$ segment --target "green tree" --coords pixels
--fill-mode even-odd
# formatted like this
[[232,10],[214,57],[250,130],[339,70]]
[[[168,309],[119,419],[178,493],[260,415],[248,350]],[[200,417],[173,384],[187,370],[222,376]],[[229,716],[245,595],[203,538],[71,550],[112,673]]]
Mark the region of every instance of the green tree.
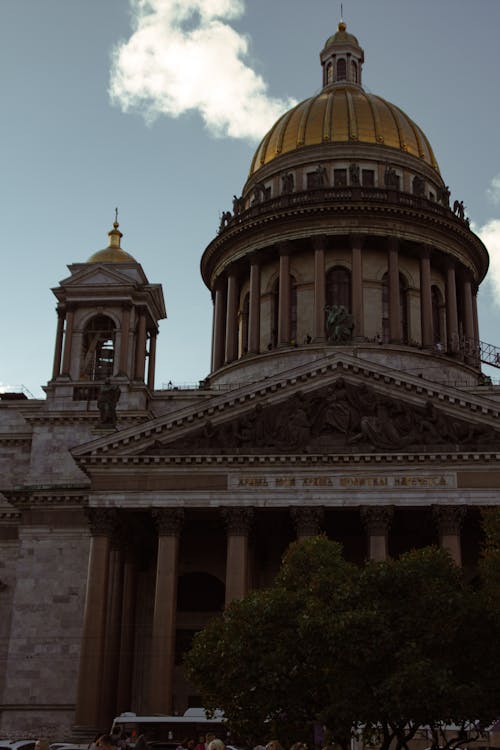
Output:
[[274,585],[233,604],[196,637],[186,662],[189,676],[198,687],[208,708],[223,708],[234,733],[251,743],[277,736],[286,744],[301,738],[310,741],[314,722],[325,727],[331,740],[347,749],[353,731],[386,750],[403,748],[423,726],[431,727],[433,744],[460,744],[466,735],[458,731],[453,738],[442,734],[443,726],[453,724],[464,730],[495,718],[500,696],[497,677],[490,677],[499,656],[498,621],[485,610],[481,598],[465,584],[460,571],[445,552],[430,548],[409,553],[396,561],[369,563],[362,569],[345,562],[340,546],[322,536],[291,545]]

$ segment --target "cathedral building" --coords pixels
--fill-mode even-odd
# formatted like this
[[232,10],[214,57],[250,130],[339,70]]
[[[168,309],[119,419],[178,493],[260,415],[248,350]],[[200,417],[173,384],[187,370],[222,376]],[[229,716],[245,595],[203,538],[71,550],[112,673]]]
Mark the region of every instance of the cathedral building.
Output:
[[320,53],[322,89],[280,117],[255,151],[245,186],[202,255],[201,273],[214,301],[211,369],[195,390],[155,389],[155,356],[159,321],[167,317],[161,285],[149,281],[138,260],[122,248],[122,235],[116,220],[105,249],[69,266],[69,274],[53,290],[58,307],[53,369],[44,400],[23,399],[21,394],[2,394],[0,410],[0,735],[17,731],[61,737],[108,727],[118,712],[173,713],[201,701],[183,674],[182,657],[194,634],[231,601],[272,582],[287,546],[295,539],[322,532],[343,544],[346,557],[360,564],[429,544],[442,545],[471,577],[475,575],[480,537],[480,508],[500,502],[500,393],[482,373],[476,298],[488,267],[488,254],[443,179],[427,135],[399,107],[363,89],[364,51],[342,21]]

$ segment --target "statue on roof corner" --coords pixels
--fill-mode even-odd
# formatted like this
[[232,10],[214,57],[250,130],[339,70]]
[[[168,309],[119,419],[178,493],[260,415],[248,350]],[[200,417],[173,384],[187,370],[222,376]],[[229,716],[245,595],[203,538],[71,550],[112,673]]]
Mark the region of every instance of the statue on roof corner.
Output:
[[326,328],[328,341],[335,344],[345,343],[351,340],[354,326],[353,318],[344,305],[326,305],[324,309],[326,313]]
[[117,418],[116,411],[116,406],[120,397],[120,386],[111,384],[110,379],[106,378],[105,382],[100,388],[97,400],[97,405],[100,415],[100,426],[112,428],[116,427]]

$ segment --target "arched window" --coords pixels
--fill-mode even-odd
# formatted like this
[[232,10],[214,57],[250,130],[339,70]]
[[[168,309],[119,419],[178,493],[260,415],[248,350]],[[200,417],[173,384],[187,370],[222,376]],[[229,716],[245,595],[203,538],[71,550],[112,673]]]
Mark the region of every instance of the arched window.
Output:
[[352,82],[357,83],[358,83],[358,70],[357,63],[354,61],[351,62]]
[[249,292],[244,297],[243,302],[240,313],[240,357],[248,352],[248,330],[249,308]]
[[329,62],[326,69],[326,84],[328,84],[332,83],[333,79],[333,66],[332,62]]
[[441,298],[441,294],[437,286],[433,285],[431,288],[432,314],[433,332],[433,338],[434,344],[442,344],[441,315],[442,302]]
[[[400,339],[402,343],[409,343],[408,321],[407,306],[408,306],[407,293],[407,286],[404,278],[400,273],[399,278],[400,314]],[[389,289],[388,274],[385,272],[382,282],[382,338],[385,343],[390,343],[389,301]]]
[[349,270],[340,266],[335,266],[328,271],[326,278],[326,304],[330,306],[333,305],[343,305],[350,313],[351,309],[351,274]]
[[346,80],[347,75],[346,66],[346,61],[344,58],[340,58],[337,63],[337,81]]
[[177,610],[184,612],[207,612],[220,611],[224,608],[225,594],[225,586],[219,579],[210,574],[202,572],[195,572],[185,574],[180,576],[178,581],[177,600]]
[[113,375],[115,348],[115,335],[116,331],[114,323],[107,315],[96,315],[86,324],[83,334],[81,364],[80,371],[82,376],[94,381],[103,380]]

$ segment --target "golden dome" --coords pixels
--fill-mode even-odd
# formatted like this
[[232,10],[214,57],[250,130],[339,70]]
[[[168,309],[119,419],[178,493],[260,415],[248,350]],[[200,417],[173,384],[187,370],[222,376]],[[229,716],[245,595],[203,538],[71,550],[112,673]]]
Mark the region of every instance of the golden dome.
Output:
[[108,234],[110,241],[109,246],[106,248],[96,252],[88,258],[87,263],[110,263],[137,262],[132,256],[121,248],[120,241],[123,235],[118,229],[119,225],[117,220],[114,221],[113,228]]
[[325,50],[333,44],[344,43],[359,46],[358,39],[353,35],[347,32],[346,31],[346,25],[342,20],[338,25],[338,31],[333,35],[328,38],[324,46]]
[[[266,135],[257,149],[251,164],[250,176],[277,157],[306,147],[321,144],[357,143],[382,145],[419,158],[439,173],[439,168],[428,139],[423,132],[402,110],[378,96],[365,92],[360,86],[335,84],[324,88],[320,93],[302,102],[281,117]],[[337,32],[336,36],[346,32]]]

